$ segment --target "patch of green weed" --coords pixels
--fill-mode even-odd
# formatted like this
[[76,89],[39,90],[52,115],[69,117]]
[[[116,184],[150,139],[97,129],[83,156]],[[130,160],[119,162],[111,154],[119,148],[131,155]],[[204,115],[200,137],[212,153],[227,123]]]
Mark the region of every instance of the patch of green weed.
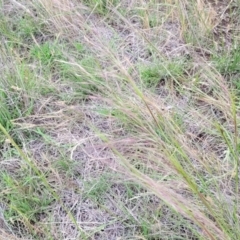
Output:
[[78,64],[72,66],[71,64],[66,63],[62,63],[60,68],[64,79],[68,82],[70,81],[73,83],[74,87],[75,96],[81,99],[100,91],[101,87],[104,83],[99,73],[100,71],[100,67],[98,63],[97,59],[96,59],[90,55],[88,56],[85,55],[78,63]]
[[[32,96],[31,97],[31,92],[35,90],[34,82],[35,78],[26,65],[22,64],[18,66],[17,65],[15,71],[10,72],[5,74],[4,78],[0,84],[0,120],[1,124],[5,127],[8,132],[12,125],[11,120],[21,117],[27,116],[32,113],[33,109],[33,104],[34,100]],[[36,91],[35,94],[36,96]]]
[[32,35],[36,35],[39,30],[39,27],[37,23],[28,15],[24,16],[21,17],[19,21],[16,21],[16,23],[14,27],[15,30],[21,38],[22,39],[28,39],[32,37]]
[[62,158],[60,159],[55,162],[54,162],[53,166],[61,173],[65,174],[67,176],[71,176],[76,172],[75,170],[77,165],[79,165],[75,162],[65,158]]
[[19,41],[18,37],[17,37],[15,32],[13,31],[11,27],[12,27],[6,19],[1,15],[0,16],[0,32],[1,36],[6,38],[8,40],[12,41],[16,43],[16,42],[20,42]]
[[[15,95],[11,92],[9,93],[1,91],[0,92],[0,122],[1,124],[8,132],[12,130],[14,126],[13,122],[11,121],[13,120],[20,117],[24,116],[24,110],[25,108],[24,103],[21,102],[21,99],[18,98],[18,96],[13,96]],[[0,136],[0,142],[2,142],[5,138],[3,135],[1,138]],[[14,134],[14,138],[18,143],[18,140]],[[10,97],[8,96],[11,95]]]
[[32,170],[20,170],[18,174],[14,176],[6,172],[1,172],[0,183],[1,181],[1,198],[6,204],[6,209],[4,213],[5,218],[11,225],[18,221],[25,223],[25,227],[29,226],[29,224],[33,224],[39,221],[39,215],[43,214],[43,213],[47,214],[50,206],[54,199],[49,192],[42,183],[41,179],[37,176],[33,175]]
[[112,183],[109,180],[109,178],[106,174],[98,178],[94,179],[91,180],[84,183],[85,195],[86,197],[91,199],[94,201],[99,202],[107,192],[110,188],[112,186],[108,183]]
[[216,55],[212,57],[212,59],[213,63],[218,71],[224,75],[228,75],[238,73],[240,72],[240,47],[234,49],[229,52],[224,52]]
[[12,118],[11,113],[8,108],[7,103],[7,98],[6,94],[2,89],[0,92],[0,122],[7,130],[8,131],[12,125],[10,121]]
[[63,57],[61,52],[56,43],[50,42],[46,42],[41,45],[36,45],[31,48],[30,53],[30,54],[32,58],[37,60],[38,61],[44,66],[51,66],[56,59],[58,60],[62,58]]
[[39,22],[28,14],[23,14],[19,13],[11,17],[7,17],[3,15],[0,15],[0,33],[4,36],[9,40],[15,43],[20,43],[24,44],[28,43],[32,44],[33,42],[33,37],[36,37],[42,35],[42,29],[44,28],[44,24],[41,22]]
[[102,14],[106,14],[108,12],[110,7],[116,6],[119,2],[119,0],[84,0],[84,4],[85,3],[90,7],[94,9],[97,13]]
[[212,59],[213,64],[216,68],[224,77],[234,88],[234,91],[239,97],[240,93],[240,47],[236,47],[238,48],[232,50],[228,52],[224,52],[213,56]]
[[85,46],[79,42],[76,42],[73,44],[76,50],[80,53],[84,53],[85,51]]
[[174,79],[178,77],[183,75],[186,68],[186,61],[183,59],[178,59],[174,60],[170,60],[164,63],[153,63],[153,64],[149,66],[143,65],[139,67],[141,80],[144,86],[154,89],[161,81],[165,81],[169,79]]

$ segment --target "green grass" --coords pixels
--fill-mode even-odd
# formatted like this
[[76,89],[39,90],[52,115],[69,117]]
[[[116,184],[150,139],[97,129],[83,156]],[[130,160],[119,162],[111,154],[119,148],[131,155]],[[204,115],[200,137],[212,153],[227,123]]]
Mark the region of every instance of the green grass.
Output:
[[[0,122],[8,132],[14,127],[12,121],[18,118],[25,117],[33,113],[34,99],[33,92],[37,87],[36,79],[30,68],[25,64],[19,63],[14,66],[10,72],[6,71],[4,76],[2,77],[2,81],[0,84],[1,89],[0,100],[1,98],[0,109],[1,114],[0,118]],[[37,92],[34,93],[37,94]]]
[[118,0],[92,0],[88,1],[84,1],[85,4],[90,7],[96,12],[102,15],[104,15],[108,13],[112,7],[116,6],[121,2]]
[[170,60],[166,62],[164,62],[164,66],[161,62],[157,62],[153,63],[149,66],[144,65],[139,67],[140,69],[140,74],[141,80],[145,86],[145,87],[150,88],[156,89],[157,86],[162,82],[169,81],[167,80],[174,79],[178,80],[177,79],[181,81],[185,72],[187,72],[188,69],[187,62],[182,58],[178,59]]
[[16,175],[20,174],[14,178],[10,175],[6,173],[1,173],[1,186],[5,189],[7,193],[2,196],[4,201],[7,202],[10,207],[5,213],[5,217],[7,221],[11,222],[12,224],[19,219],[19,215],[28,222],[29,226],[31,222],[33,225],[37,222],[38,217],[41,213],[49,211],[49,206],[54,200],[48,190],[42,185],[38,183],[42,180],[36,176],[32,176],[31,171],[22,171],[22,173],[15,173]]
[[238,240],[240,235],[239,220],[239,98],[240,94],[239,75],[240,50],[238,46],[240,37],[238,13],[240,9],[239,1],[212,3],[191,0],[139,1],[76,1],[60,0],[31,2],[21,1],[1,1],[0,20],[0,168],[0,205],[3,212],[3,219],[7,226],[3,231],[16,239],[185,239],[225,239]]

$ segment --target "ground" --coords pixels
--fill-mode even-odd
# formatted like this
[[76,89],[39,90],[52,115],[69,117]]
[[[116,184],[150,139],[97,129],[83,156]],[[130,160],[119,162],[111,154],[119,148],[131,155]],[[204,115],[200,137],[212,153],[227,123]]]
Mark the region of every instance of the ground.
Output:
[[220,1],[216,0],[140,0],[72,0],[40,0],[32,1],[0,0],[0,7],[0,219],[0,239],[100,239],[104,240],[137,239],[157,240],[172,239],[176,240],[239,239],[240,234],[239,181],[239,143],[240,51],[239,0]]

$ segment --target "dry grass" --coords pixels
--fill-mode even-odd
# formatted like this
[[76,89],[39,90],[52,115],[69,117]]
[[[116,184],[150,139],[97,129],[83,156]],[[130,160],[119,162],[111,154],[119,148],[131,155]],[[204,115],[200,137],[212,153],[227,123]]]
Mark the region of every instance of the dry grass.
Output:
[[239,19],[240,3],[236,1],[170,0],[161,1],[109,0],[71,1],[65,0],[9,1],[1,0],[0,5],[0,34],[1,38],[0,57],[0,169],[1,239],[168,239],[239,239],[240,234],[239,223],[239,88],[240,37]]

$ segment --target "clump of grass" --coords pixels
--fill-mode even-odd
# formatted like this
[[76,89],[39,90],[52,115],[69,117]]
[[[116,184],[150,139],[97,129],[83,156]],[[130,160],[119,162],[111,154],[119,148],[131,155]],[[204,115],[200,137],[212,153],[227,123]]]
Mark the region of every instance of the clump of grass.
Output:
[[31,176],[32,174],[28,172],[24,171],[21,172],[15,173],[15,176],[12,176],[8,173],[1,172],[1,190],[7,191],[2,197],[2,201],[4,201],[8,206],[7,210],[4,212],[4,216],[7,222],[9,222],[14,228],[18,222],[21,220],[26,229],[30,227],[30,230],[36,234],[36,235],[42,232],[41,230],[34,227],[34,226],[40,219],[42,214],[44,214],[48,212],[51,205],[55,200],[48,191],[42,183],[41,179],[37,176]]
[[10,73],[5,72],[5,76],[3,77],[0,85],[1,89],[0,100],[1,98],[0,110],[1,114],[0,115],[0,123],[9,131],[14,127],[12,121],[18,118],[24,117],[29,115],[33,112],[33,108],[34,98],[30,95],[33,88],[33,83],[34,79],[31,79],[32,75],[29,68],[25,64],[21,64],[15,67],[17,68]]
[[229,85],[231,85],[233,86],[233,90],[235,89],[236,94],[239,95],[239,68],[240,52],[238,47],[228,51],[221,51],[221,53],[219,53],[213,56],[212,59],[213,64],[218,71],[228,80]]
[[239,72],[239,66],[240,54],[240,50],[238,47],[233,49],[229,52],[225,52],[225,51],[220,54],[217,55],[219,56],[213,56],[213,61],[217,69],[221,74],[226,75],[235,74]]
[[144,65],[139,67],[140,69],[140,74],[141,80],[146,87],[156,89],[157,86],[162,82],[168,81],[170,79],[176,79],[180,76],[180,79],[187,70],[187,65],[184,59],[176,59],[174,60],[169,60],[168,62],[164,62],[164,64],[156,62],[154,63],[149,66]]
[[115,6],[120,3],[119,0],[91,0],[89,1],[84,1],[86,5],[92,8],[93,10],[102,15],[107,14],[112,7]]
[[52,63],[53,63],[55,55],[56,50],[54,49],[54,45],[52,45],[48,42],[45,42],[44,44],[37,46],[38,45],[33,46],[30,52],[31,56],[37,60],[42,64],[46,66],[47,66]]

